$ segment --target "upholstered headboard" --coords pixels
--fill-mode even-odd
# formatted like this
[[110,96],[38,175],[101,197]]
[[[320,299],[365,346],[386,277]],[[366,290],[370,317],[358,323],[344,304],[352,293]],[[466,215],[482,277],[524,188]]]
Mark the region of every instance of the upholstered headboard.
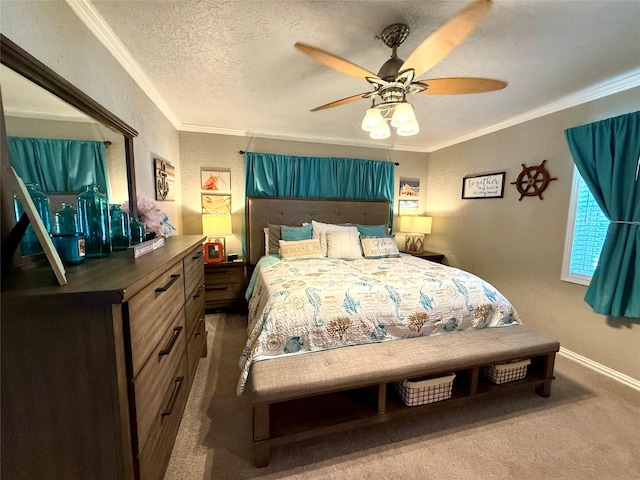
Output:
[[390,202],[386,200],[315,199],[303,198],[260,197],[246,197],[246,255],[250,265],[255,265],[265,252],[264,229],[268,223],[282,225],[299,225],[303,222],[310,222],[314,220],[326,223],[349,223],[369,225],[389,224],[390,212]]

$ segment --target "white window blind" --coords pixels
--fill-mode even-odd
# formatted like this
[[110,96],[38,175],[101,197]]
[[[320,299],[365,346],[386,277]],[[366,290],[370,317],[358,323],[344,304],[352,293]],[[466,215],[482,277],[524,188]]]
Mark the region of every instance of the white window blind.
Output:
[[563,266],[562,280],[588,285],[597,265],[607,231],[609,221],[603,213],[590,192],[586,184],[574,167],[574,184],[567,228],[567,238],[565,244],[565,258]]

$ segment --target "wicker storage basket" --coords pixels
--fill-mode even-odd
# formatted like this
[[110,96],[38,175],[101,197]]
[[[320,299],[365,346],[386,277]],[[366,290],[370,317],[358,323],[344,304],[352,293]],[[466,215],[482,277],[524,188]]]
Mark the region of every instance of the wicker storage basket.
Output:
[[408,406],[416,406],[435,402],[447,399],[451,397],[453,381],[455,377],[455,373],[451,373],[450,375],[422,380],[412,380],[406,379],[402,381],[395,382],[396,388],[404,403]]
[[482,367],[482,372],[484,376],[490,379],[494,383],[499,384],[519,380],[525,378],[527,372],[527,368],[530,363],[530,359],[526,359],[518,361],[502,364],[496,364]]

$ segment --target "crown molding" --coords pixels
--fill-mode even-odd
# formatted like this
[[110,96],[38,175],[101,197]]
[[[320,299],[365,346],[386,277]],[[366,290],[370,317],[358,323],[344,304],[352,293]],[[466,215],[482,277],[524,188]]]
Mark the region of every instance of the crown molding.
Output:
[[115,34],[88,0],[65,0],[74,13],[75,13],[94,35],[122,66],[150,99],[173,125],[178,130],[181,123],[164,99],[156,89],[151,81]]
[[535,119],[614,94],[633,88],[640,86],[640,69],[636,69],[621,75],[582,90],[539,108],[526,112],[490,126],[430,147],[428,152],[433,152],[451,146]]

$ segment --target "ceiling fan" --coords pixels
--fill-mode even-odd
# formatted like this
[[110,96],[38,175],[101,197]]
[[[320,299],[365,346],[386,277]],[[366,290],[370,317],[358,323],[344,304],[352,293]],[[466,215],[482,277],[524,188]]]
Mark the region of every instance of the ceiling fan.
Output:
[[412,106],[405,100],[408,94],[440,95],[482,93],[499,90],[506,87],[507,83],[499,80],[483,78],[459,77],[415,80],[440,62],[475,29],[493,4],[490,0],[477,0],[470,4],[425,39],[404,61],[397,56],[397,49],[405,40],[409,33],[409,27],[404,24],[393,24],[385,28],[379,37],[392,51],[391,58],[384,63],[376,75],[371,72],[342,58],[315,47],[298,42],[294,46],[309,56],[329,67],[356,78],[366,80],[373,87],[372,91],[364,92],[319,106],[310,111],[314,112],[347,104],[363,98],[372,98],[372,107],[367,110],[362,126],[375,139],[387,138],[391,133],[386,121],[390,119],[398,134],[406,136],[418,133],[419,129]]

